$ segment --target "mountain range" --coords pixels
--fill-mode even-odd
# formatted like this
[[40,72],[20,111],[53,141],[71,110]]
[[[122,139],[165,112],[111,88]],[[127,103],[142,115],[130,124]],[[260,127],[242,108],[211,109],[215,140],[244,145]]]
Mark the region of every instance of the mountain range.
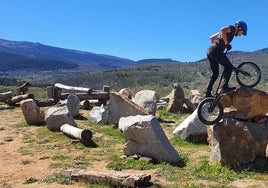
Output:
[[[137,65],[142,64],[159,62],[163,63],[164,62],[168,63],[173,62],[177,63],[181,61],[177,61],[170,59],[147,59],[138,61],[134,61],[129,59],[112,56],[113,55],[98,54],[90,52],[81,51],[50,46],[39,43],[30,42],[22,41],[15,41],[0,39],[0,71],[16,71],[23,70],[42,71],[64,69],[72,69],[82,67],[86,67],[88,70],[93,72],[101,70],[109,70]],[[266,48],[250,52],[237,51],[229,53],[228,55],[231,56],[231,60],[240,62],[243,61],[260,61],[264,63],[268,63],[268,48]],[[206,58],[198,61],[196,62],[202,62],[206,61]]]
[[104,70],[113,69],[121,67],[134,65],[137,62],[127,59],[113,56],[109,55],[99,54],[94,53],[62,48],[54,47],[46,45],[40,43],[36,43],[23,41],[13,41],[2,39],[0,39],[0,71],[17,70],[27,70],[27,69],[40,71],[45,70],[68,69],[76,68],[82,65],[89,65],[92,71],[97,70]]

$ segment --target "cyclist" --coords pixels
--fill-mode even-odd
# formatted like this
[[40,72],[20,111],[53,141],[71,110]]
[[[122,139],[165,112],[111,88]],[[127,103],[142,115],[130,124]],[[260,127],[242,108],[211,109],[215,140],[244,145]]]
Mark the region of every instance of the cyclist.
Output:
[[232,63],[231,63],[226,54],[225,52],[224,54],[225,48],[228,52],[232,48],[231,44],[230,44],[234,37],[235,36],[247,35],[247,25],[244,21],[240,20],[237,20],[234,26],[232,25],[226,26],[221,28],[221,30],[210,37],[211,43],[211,44],[207,51],[207,57],[209,61],[211,70],[212,70],[212,75],[209,82],[205,95],[205,97],[211,97],[212,95],[211,93],[213,86],[219,75],[219,64],[220,64],[224,67],[223,76],[223,83],[221,87],[221,92],[224,93],[232,91],[236,89],[235,87],[229,87],[228,84],[229,81],[232,73],[233,67]]

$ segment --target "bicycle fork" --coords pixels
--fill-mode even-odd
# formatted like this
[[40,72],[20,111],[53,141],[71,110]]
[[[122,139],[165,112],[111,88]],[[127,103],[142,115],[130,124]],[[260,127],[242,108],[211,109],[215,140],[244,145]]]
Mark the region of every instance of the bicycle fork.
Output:
[[208,113],[212,113],[213,112],[215,108],[218,104],[220,102],[221,96],[222,95],[217,95],[213,101],[210,105],[208,109]]

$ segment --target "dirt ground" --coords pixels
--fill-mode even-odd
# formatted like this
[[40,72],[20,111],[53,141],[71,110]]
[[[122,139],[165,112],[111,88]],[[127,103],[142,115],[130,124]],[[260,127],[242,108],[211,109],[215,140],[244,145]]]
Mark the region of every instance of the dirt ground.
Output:
[[[0,175],[0,188],[19,188],[23,187],[28,188],[71,188],[69,187],[76,188],[86,187],[82,183],[76,182],[70,185],[61,185],[57,183],[44,183],[39,181],[34,183],[25,183],[31,176],[38,180],[41,180],[53,174],[61,173],[61,171],[57,171],[57,169],[53,169],[49,167],[53,162],[53,159],[50,158],[46,152],[40,152],[40,155],[35,154],[31,155],[23,155],[19,149],[25,145],[23,138],[24,132],[20,130],[16,130],[16,125],[23,123],[25,120],[21,111],[19,107],[14,110],[6,109],[7,110],[0,109],[0,168],[1,166]],[[101,161],[97,161],[91,164],[89,170],[93,171],[110,172],[114,172],[105,168],[107,164]],[[27,132],[35,134],[39,127],[33,126],[27,127]],[[23,161],[31,161],[27,165],[23,164],[22,160]],[[44,161],[39,159],[43,157],[47,158]],[[135,171],[130,171],[126,172],[135,174]]]
[[[0,168],[1,166],[0,175],[0,188],[19,188],[23,187],[28,188],[65,188],[69,187],[76,188],[80,188],[84,186],[79,183],[77,183],[70,185],[61,185],[57,183],[42,183],[38,182],[29,184],[25,184],[25,181],[30,177],[34,177],[38,179],[41,179],[54,173],[57,173],[57,170],[49,168],[49,166],[53,161],[50,157],[44,160],[40,160],[34,155],[22,155],[19,150],[24,144],[22,138],[24,133],[16,130],[16,125],[20,123],[25,121],[22,113],[16,113],[12,110],[0,110]],[[234,181],[230,186],[239,188],[250,187],[267,187],[268,183],[263,181],[244,180]],[[104,162],[97,161],[91,164],[90,170],[97,170],[106,171]],[[32,132],[36,131],[38,127],[34,127],[29,126],[27,131]],[[24,161],[33,161],[26,165],[21,163]],[[39,158],[45,154],[41,153]],[[203,181],[198,183],[207,183]],[[16,112],[20,112],[17,109]]]
[[[0,130],[0,164],[1,168],[0,175],[0,188],[13,188],[26,187],[33,188],[37,187],[42,188],[58,188],[71,187],[67,185],[51,184],[41,183],[25,184],[25,181],[30,177],[42,178],[53,173],[48,167],[51,162],[51,159],[45,160],[37,160],[35,156],[28,155],[24,156],[17,150],[24,144],[22,140],[22,133],[16,131],[15,125],[25,120],[22,114],[14,114],[12,110],[1,110],[0,121],[0,127],[5,129]],[[34,161],[27,165],[23,165],[22,162],[23,160]],[[29,131],[35,131],[37,127],[29,127]],[[75,188],[80,186],[71,186]],[[7,140],[10,138],[13,140]]]

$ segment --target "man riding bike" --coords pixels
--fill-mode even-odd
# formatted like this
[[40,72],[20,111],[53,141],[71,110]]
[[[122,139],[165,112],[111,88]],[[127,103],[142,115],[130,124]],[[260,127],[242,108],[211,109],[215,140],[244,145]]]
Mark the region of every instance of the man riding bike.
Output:
[[244,21],[240,20],[238,20],[233,27],[233,25],[226,26],[221,28],[221,30],[210,37],[211,43],[211,44],[207,51],[207,57],[209,61],[211,70],[212,70],[212,75],[209,82],[205,95],[205,97],[212,97],[211,91],[212,91],[213,86],[219,75],[219,64],[220,64],[224,67],[223,76],[223,83],[221,87],[221,92],[224,93],[232,91],[236,89],[235,87],[229,87],[228,83],[232,74],[233,66],[229,59],[224,51],[225,51],[225,48],[228,52],[232,48],[231,44],[230,44],[234,37],[235,36],[247,35],[247,25]]

